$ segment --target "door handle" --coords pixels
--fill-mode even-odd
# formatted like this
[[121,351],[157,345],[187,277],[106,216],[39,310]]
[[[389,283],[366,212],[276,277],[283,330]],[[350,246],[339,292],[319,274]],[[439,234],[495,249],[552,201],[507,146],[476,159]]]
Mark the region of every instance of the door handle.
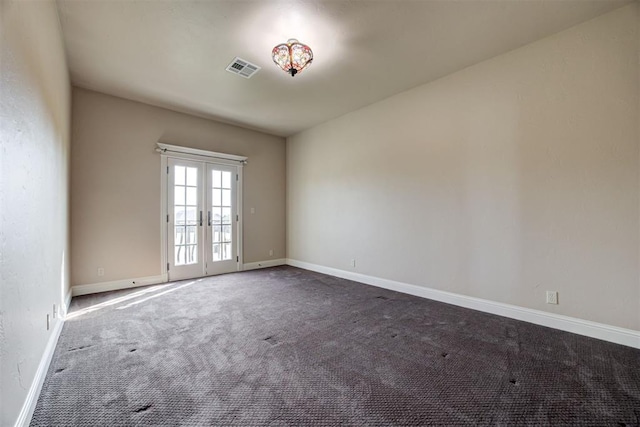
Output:
[[211,226],[211,211],[208,211],[208,226]]
[[203,224],[203,213],[201,209],[200,211],[200,226],[204,225]]

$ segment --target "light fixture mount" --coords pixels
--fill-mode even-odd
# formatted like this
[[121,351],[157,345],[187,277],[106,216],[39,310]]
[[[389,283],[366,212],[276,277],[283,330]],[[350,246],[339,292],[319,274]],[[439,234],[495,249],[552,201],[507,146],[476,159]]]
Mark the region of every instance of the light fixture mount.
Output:
[[295,39],[289,39],[286,43],[282,43],[274,47],[272,51],[272,56],[274,63],[280,67],[284,71],[288,73],[293,77],[311,64],[313,60],[313,52],[308,46]]

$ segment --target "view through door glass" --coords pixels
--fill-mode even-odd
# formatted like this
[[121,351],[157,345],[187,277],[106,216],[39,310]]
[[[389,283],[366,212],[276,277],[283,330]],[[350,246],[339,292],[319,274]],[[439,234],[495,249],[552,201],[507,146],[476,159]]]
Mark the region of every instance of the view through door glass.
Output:
[[198,171],[196,167],[176,166],[175,171],[174,200],[174,215],[175,221],[174,225],[175,237],[174,245],[175,265],[179,266],[198,263],[198,190],[197,179]]
[[224,171],[212,169],[211,209],[213,221],[212,240],[212,261],[215,262],[229,260],[233,258],[232,251],[232,188],[231,184],[232,174],[230,171]]

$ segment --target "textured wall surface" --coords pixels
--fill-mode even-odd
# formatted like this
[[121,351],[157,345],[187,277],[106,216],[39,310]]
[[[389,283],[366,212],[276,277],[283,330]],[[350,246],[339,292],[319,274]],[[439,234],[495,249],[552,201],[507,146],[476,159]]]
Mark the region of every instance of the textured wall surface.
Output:
[[[638,6],[637,2],[565,31],[302,132],[287,139],[287,229],[289,258],[346,270],[351,270],[350,259],[356,259],[355,272],[639,330],[639,149]],[[545,290],[559,290],[560,305],[545,304]]]
[[46,327],[46,314],[52,314],[54,304],[60,307],[68,290],[68,163],[69,151],[70,87],[56,7],[54,1],[2,1],[0,5],[2,27],[0,89],[0,286],[0,401],[1,411],[0,426],[10,426],[15,422],[24,402],[54,325],[59,319],[53,320],[49,332]]
[[[244,263],[285,257],[285,139],[128,100],[81,89],[73,88],[72,152],[71,157],[71,239],[72,257],[71,284],[75,285],[159,275],[161,271],[160,215],[161,211],[161,184],[160,155],[154,151],[158,142],[245,156],[250,160],[244,168],[243,204],[245,210],[243,228]],[[105,276],[97,277],[97,267],[105,268]],[[249,213],[253,206],[255,214]]]

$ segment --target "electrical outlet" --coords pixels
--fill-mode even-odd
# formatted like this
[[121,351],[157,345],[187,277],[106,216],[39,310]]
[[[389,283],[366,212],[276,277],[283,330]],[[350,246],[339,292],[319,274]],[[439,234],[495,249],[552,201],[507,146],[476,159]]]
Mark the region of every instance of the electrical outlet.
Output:
[[558,304],[558,292],[556,291],[547,291],[546,294],[546,303],[549,304]]
[[97,267],[97,275],[100,276],[104,276],[104,268],[99,267],[98,269]]
[[351,267],[354,268],[356,267],[356,261],[355,259],[351,259]]
[[250,213],[253,214],[255,214],[255,208],[253,207],[250,208]]
[[274,250],[272,249],[270,250],[269,251],[269,256],[273,256],[274,252]]
[[54,319],[57,318],[57,309],[56,304],[53,304],[53,309],[52,314],[53,312],[53,317]]

